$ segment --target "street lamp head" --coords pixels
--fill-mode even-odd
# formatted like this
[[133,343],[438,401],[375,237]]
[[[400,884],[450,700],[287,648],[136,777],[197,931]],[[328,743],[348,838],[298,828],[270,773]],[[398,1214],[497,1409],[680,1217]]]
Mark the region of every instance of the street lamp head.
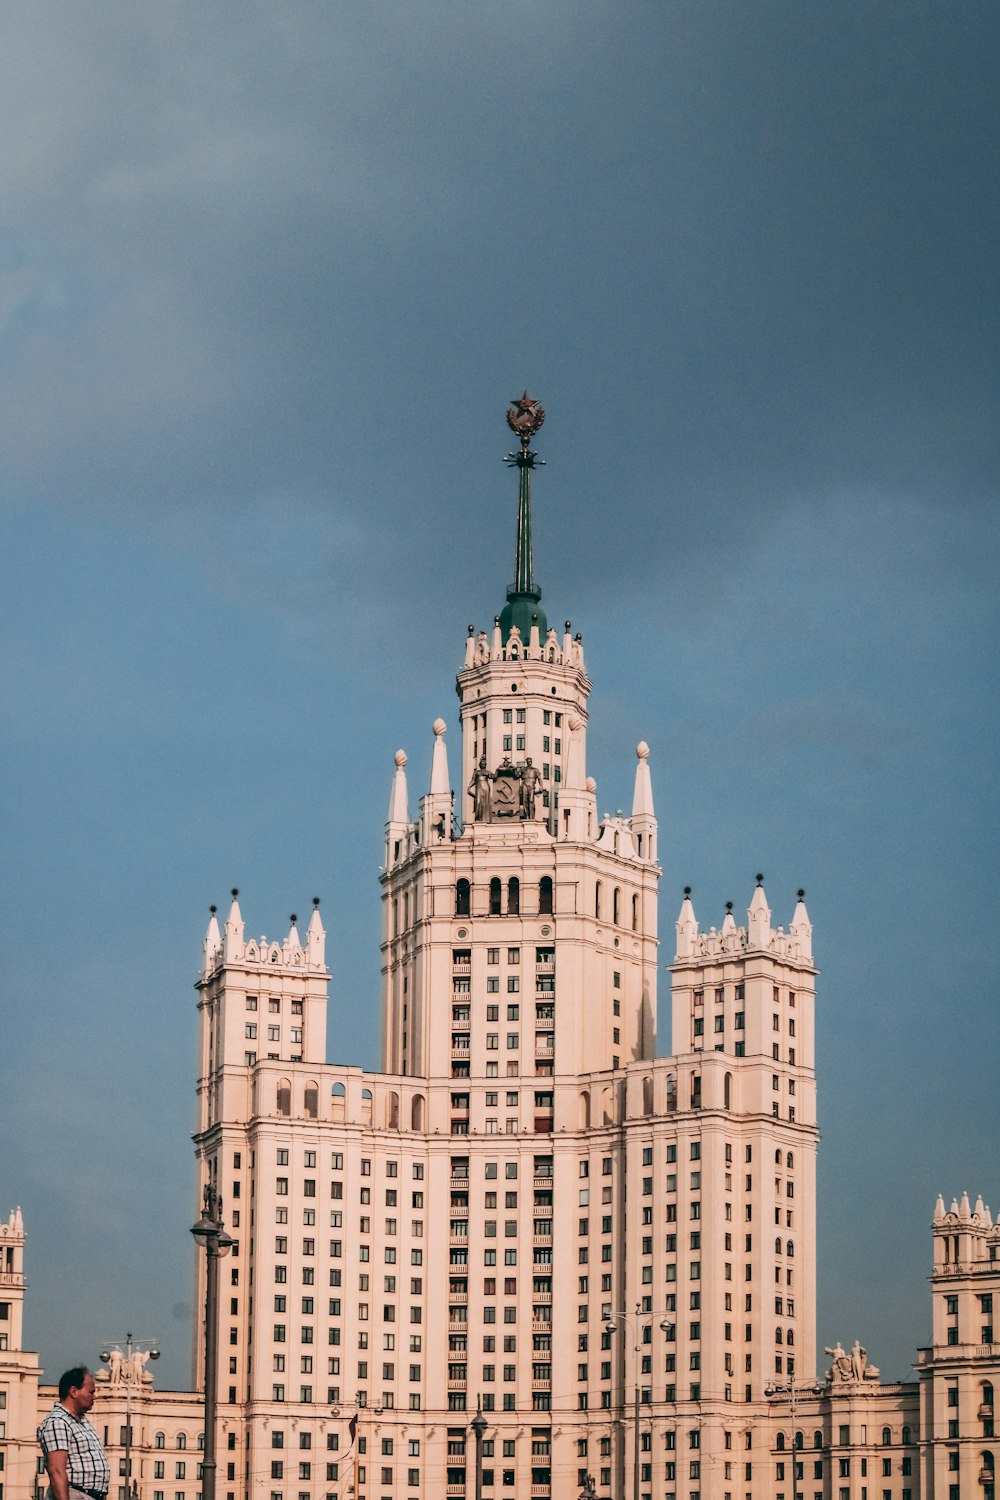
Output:
[[659,1327],[664,1333],[668,1332],[672,1325],[670,1323],[666,1318],[660,1321]]
[[610,1334],[614,1334],[617,1330],[617,1323],[612,1319],[608,1319],[605,1323],[605,1331]]
[[200,1241],[205,1242],[218,1231],[218,1224],[204,1213],[191,1228],[191,1233]]
[[764,1393],[766,1397],[771,1398],[776,1392],[776,1386],[769,1384],[764,1387]]
[[100,1357],[103,1362],[108,1362],[110,1358],[110,1350],[101,1350]]
[[160,1356],[159,1348],[154,1346],[148,1350],[150,1360],[157,1360]]

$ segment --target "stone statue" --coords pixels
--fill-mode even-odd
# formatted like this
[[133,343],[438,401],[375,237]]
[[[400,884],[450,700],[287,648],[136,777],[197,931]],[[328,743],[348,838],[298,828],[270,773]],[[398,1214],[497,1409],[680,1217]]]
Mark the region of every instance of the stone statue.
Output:
[[832,1364],[826,1378],[833,1383],[853,1383],[879,1379],[879,1369],[868,1361],[867,1351],[856,1338],[850,1353],[846,1352],[839,1340],[834,1348],[828,1347],[823,1351],[832,1357]]
[[137,1349],[132,1353],[126,1375],[127,1380],[136,1384],[151,1383],[153,1375],[144,1369],[150,1358],[149,1352]]
[[827,1378],[834,1383],[852,1380],[854,1378],[851,1357],[844,1349],[839,1339],[835,1347],[826,1347],[823,1351],[832,1357],[832,1364]]
[[522,813],[525,820],[533,821],[535,817],[535,806],[536,796],[541,786],[541,775],[537,767],[533,765],[531,757],[527,757],[521,773],[520,796]]
[[477,821],[485,821],[489,819],[490,807],[490,786],[491,778],[486,768],[486,759],[483,755],[473,774],[468,790],[473,799],[474,807],[473,817]]
[[113,1347],[109,1352],[107,1360],[108,1370],[104,1376],[111,1384],[121,1383],[123,1379],[123,1355],[121,1350]]

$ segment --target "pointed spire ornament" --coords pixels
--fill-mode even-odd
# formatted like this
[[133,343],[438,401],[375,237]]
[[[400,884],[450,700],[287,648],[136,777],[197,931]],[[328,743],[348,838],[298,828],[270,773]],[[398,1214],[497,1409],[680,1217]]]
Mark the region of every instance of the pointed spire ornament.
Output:
[[763,873],[758,873],[756,877],[757,884],[748,911],[748,943],[753,948],[769,948],[771,937],[771,929],[770,925],[771,913],[767,903],[763,885]]
[[683,899],[676,925],[676,958],[683,959],[693,955],[698,932],[698,926],[691,900],[691,886],[685,886]]
[[306,941],[306,947],[308,962],[311,967],[324,968],[325,960],[325,941],[326,933],[321,920],[319,911],[320,897],[313,897],[313,909],[307,930]]
[[447,757],[447,751],[444,739],[447,724],[439,717],[433,724],[434,741],[430,787],[430,795],[450,795],[450,786]]
[[398,749],[394,755],[395,772],[393,778],[387,822],[391,824],[408,824],[408,799],[405,769],[407,762],[407,753],[402,749]]

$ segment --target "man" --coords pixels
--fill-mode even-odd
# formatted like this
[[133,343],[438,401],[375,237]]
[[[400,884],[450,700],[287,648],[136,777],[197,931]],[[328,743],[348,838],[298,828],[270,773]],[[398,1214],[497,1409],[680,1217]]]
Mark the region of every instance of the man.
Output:
[[93,1407],[96,1391],[94,1377],[85,1366],[67,1370],[60,1379],[58,1388],[59,1400],[37,1430],[49,1478],[48,1500],[77,1500],[81,1495],[93,1500],[105,1500],[110,1482],[109,1465],[97,1432],[85,1415]]

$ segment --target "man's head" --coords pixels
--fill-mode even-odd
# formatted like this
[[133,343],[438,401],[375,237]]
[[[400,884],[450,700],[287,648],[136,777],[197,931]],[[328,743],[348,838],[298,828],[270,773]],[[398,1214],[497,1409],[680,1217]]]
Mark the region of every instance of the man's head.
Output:
[[86,1366],[78,1366],[67,1370],[60,1378],[58,1389],[60,1402],[74,1415],[83,1416],[93,1407],[96,1391],[94,1377]]

